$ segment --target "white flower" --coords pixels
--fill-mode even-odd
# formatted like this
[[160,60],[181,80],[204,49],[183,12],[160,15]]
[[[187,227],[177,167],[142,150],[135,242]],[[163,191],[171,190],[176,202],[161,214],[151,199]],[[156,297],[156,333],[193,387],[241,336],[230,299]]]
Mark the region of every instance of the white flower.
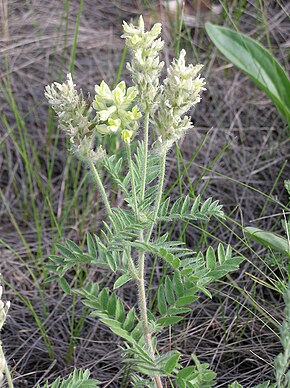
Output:
[[[92,110],[87,104],[83,97],[82,92],[79,93],[75,88],[71,74],[68,73],[66,82],[62,84],[55,82],[50,86],[46,86],[45,91],[45,96],[57,115],[59,120],[59,126],[70,139],[71,149],[79,158],[85,159],[94,154],[103,157],[104,153],[94,151],[95,133],[95,126],[89,118]],[[101,93],[106,94],[108,90],[104,89]]]
[[126,39],[126,46],[130,49],[132,57],[131,63],[127,63],[127,67],[131,73],[133,82],[136,88],[141,105],[144,110],[150,109],[154,109],[154,103],[158,93],[159,81],[159,77],[164,64],[159,58],[159,51],[163,48],[164,42],[159,37],[161,30],[161,23],[156,23],[150,31],[145,32],[143,17],[141,15],[137,27],[132,24],[128,25],[124,20],[123,24],[124,34],[121,36]]
[[122,133],[122,131],[126,130],[130,132],[132,137],[138,128],[141,115],[135,101],[137,93],[135,87],[130,87],[127,89],[124,81],[121,82],[111,91],[108,85],[103,81],[100,85],[95,87],[96,95],[93,103],[93,107],[96,111],[96,117],[98,124],[95,126],[98,132],[104,135],[115,133]]
[[164,81],[158,101],[159,105],[158,113],[156,111],[153,119],[159,140],[160,148],[166,151],[185,134],[187,130],[193,126],[188,116],[183,116],[189,109],[201,100],[200,94],[204,89],[205,82],[198,74],[203,65],[198,65],[194,66],[191,64],[186,67],[185,60],[186,52],[182,49],[178,60],[174,60],[167,71],[167,76]]
[[1,285],[0,287],[0,331],[2,328],[4,323],[10,306],[10,302],[8,301],[5,303],[1,300],[2,296],[3,289]]

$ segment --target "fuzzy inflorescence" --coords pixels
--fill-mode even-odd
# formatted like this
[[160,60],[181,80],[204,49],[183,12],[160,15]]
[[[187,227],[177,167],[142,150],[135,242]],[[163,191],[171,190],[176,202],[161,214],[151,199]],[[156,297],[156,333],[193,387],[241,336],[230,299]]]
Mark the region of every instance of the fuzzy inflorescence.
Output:
[[119,134],[124,142],[129,143],[138,131],[142,111],[150,115],[152,123],[158,139],[156,143],[160,151],[165,152],[176,142],[183,137],[187,130],[193,126],[189,117],[184,114],[201,100],[200,95],[204,89],[205,81],[198,75],[203,65],[186,65],[185,59],[186,53],[183,49],[178,59],[173,61],[167,70],[167,75],[161,86],[159,79],[164,63],[160,61],[159,52],[163,47],[164,43],[159,36],[161,32],[161,23],[156,23],[150,31],[145,31],[143,19],[141,15],[137,26],[123,22],[124,33],[123,37],[131,53],[131,62],[126,65],[131,72],[133,85],[128,88],[123,80],[112,90],[104,81],[99,85],[95,85],[95,96],[91,106],[84,100],[82,92],[77,92],[70,73],[67,77],[67,81],[62,84],[56,82],[45,88],[45,95],[58,117],[60,129],[64,131],[70,140],[72,150],[78,157],[96,162],[104,157],[105,153],[101,146],[96,148],[95,144],[97,134],[104,135]]
[[136,103],[136,94],[137,96],[136,88],[133,86],[127,89],[124,81],[120,82],[112,92],[108,86],[103,80],[100,85],[96,85],[95,88],[96,95],[93,103],[93,107],[95,110],[97,115],[96,120],[100,123],[96,125],[96,128],[99,133],[106,135],[114,133],[121,133],[122,139],[128,141],[129,141],[136,132],[139,127],[139,121],[142,116]]
[[62,84],[55,82],[50,86],[46,86],[45,91],[45,95],[53,109],[57,115],[59,120],[59,127],[69,138],[72,152],[81,158],[89,158],[96,161],[102,158],[104,154],[101,145],[96,151],[94,147],[95,136],[94,131],[94,126],[92,122],[89,118],[91,113],[91,109],[84,100],[82,92],[79,93],[75,88],[71,74],[68,74],[66,82]]
[[204,89],[205,82],[198,74],[203,65],[198,65],[194,66],[191,64],[186,66],[185,60],[186,52],[182,49],[178,60],[175,59],[167,71],[167,76],[162,86],[159,98],[159,108],[154,117],[154,122],[160,144],[163,149],[167,150],[185,134],[186,130],[193,126],[188,116],[183,115],[201,100],[200,94]]
[[156,23],[149,31],[145,32],[144,22],[141,15],[137,27],[132,24],[128,24],[124,21],[123,25],[124,33],[121,37],[126,39],[126,45],[130,50],[132,58],[130,63],[127,63],[127,68],[131,73],[133,83],[136,87],[141,107],[145,110],[149,107],[153,110],[155,101],[159,91],[159,76],[165,63],[160,62],[159,53],[165,44],[159,37],[162,27],[160,23]]

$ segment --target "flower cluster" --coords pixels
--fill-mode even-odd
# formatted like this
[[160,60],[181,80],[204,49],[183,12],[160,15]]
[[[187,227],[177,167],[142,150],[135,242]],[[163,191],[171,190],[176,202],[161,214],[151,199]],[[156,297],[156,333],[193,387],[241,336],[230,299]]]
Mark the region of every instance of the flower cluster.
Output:
[[130,142],[130,140],[139,127],[139,120],[141,117],[138,107],[134,102],[137,93],[135,87],[130,87],[126,90],[126,85],[124,81],[120,82],[112,92],[108,86],[103,80],[100,85],[96,85],[95,88],[96,95],[93,103],[93,107],[97,113],[96,121],[99,123],[95,126],[98,132],[105,135],[115,133],[121,133],[122,139],[126,142]]
[[10,306],[10,302],[8,301],[5,303],[1,300],[2,296],[3,289],[1,285],[0,287],[0,331],[2,328],[4,323]]
[[123,25],[124,33],[121,37],[126,39],[126,45],[129,49],[131,51],[132,57],[131,63],[127,63],[127,67],[132,74],[132,80],[137,89],[138,95],[142,107],[145,111],[149,106],[152,111],[152,106],[158,93],[159,80],[159,76],[164,64],[159,58],[159,51],[163,48],[164,42],[159,38],[158,38],[161,32],[161,23],[156,23],[150,31],[145,32],[143,19],[141,15],[138,23],[138,27],[136,27],[132,24],[129,25],[124,21]]
[[[1,300],[2,296],[2,292],[3,290],[1,285],[0,287],[0,330],[1,330],[6,319],[7,314],[10,306],[10,302],[8,301],[5,303]],[[2,379],[3,381],[4,374],[4,370],[6,365],[6,361],[2,351],[2,349],[1,349],[0,356],[0,386],[1,384]],[[0,347],[1,347],[1,343],[0,342]]]
[[59,118],[59,128],[64,131],[70,140],[71,146],[71,150],[81,158],[89,158],[95,162],[104,156],[104,152],[101,146],[95,152],[94,147],[95,134],[94,133],[94,126],[89,117],[91,111],[83,97],[82,92],[78,93],[73,82],[71,74],[68,74],[66,82],[62,84],[55,82],[50,86],[46,86],[45,91],[45,96]]
[[167,77],[164,81],[159,98],[159,108],[154,117],[154,122],[159,141],[162,145],[162,149],[167,150],[185,134],[186,130],[192,126],[189,116],[183,116],[189,109],[201,100],[200,94],[202,90],[205,90],[204,86],[205,84],[204,79],[199,77],[198,73],[204,65],[192,65],[186,66],[185,61],[186,52],[182,49],[178,60],[175,59],[167,71]]

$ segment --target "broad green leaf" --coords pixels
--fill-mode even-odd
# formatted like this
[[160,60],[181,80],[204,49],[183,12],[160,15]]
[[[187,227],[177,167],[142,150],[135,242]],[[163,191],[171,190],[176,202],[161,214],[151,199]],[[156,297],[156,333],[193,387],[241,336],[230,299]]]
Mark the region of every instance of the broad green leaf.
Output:
[[104,310],[105,309],[107,308],[107,306],[109,298],[109,293],[107,288],[104,288],[100,293],[98,297],[98,299],[100,302]]
[[61,257],[56,255],[51,255],[50,254],[49,259],[58,264],[61,265],[65,264],[66,260],[65,262],[64,258]]
[[199,298],[197,297],[199,296],[193,295],[187,295],[189,296],[184,296],[180,298],[176,301],[176,307],[180,307],[185,306],[190,304]]
[[240,385],[236,380],[235,382],[229,385],[228,384],[228,388],[243,388],[242,385]]
[[216,266],[216,261],[215,252],[213,248],[211,247],[210,246],[207,250],[206,255],[206,268],[209,269],[214,270]]
[[267,388],[271,386],[271,387],[273,386],[273,388],[276,386],[274,385],[273,384],[272,386],[270,381],[265,381],[267,382],[264,382],[254,387],[255,388]]
[[171,315],[181,314],[185,314],[191,311],[191,308],[171,307],[167,310],[167,314],[169,315],[173,314]]
[[131,333],[131,336],[137,341],[139,340],[142,335],[142,324],[140,321],[135,327]]
[[176,353],[172,355],[166,363],[164,367],[165,372],[169,374],[175,369],[179,360],[180,356],[180,354],[178,353]]
[[182,379],[186,379],[192,375],[195,371],[195,367],[193,366],[189,366],[184,368],[178,372],[177,377]]
[[135,310],[136,309],[132,308],[127,315],[127,316],[124,322],[123,327],[124,329],[128,331],[132,330],[132,329],[134,325],[135,315]]
[[91,257],[96,258],[97,253],[96,249],[95,242],[91,234],[89,233],[87,233],[87,242],[88,252]]
[[133,338],[129,335],[127,331],[117,326],[113,325],[109,325],[107,321],[109,320],[107,320],[101,319],[102,322],[108,326],[109,326],[110,330],[120,337],[126,340],[130,343],[136,344]]
[[223,245],[220,243],[218,246],[218,260],[220,264],[223,264],[225,260],[225,251]]
[[178,323],[179,322],[184,319],[183,317],[175,316],[170,316],[168,317],[163,317],[157,320],[157,324],[164,326],[167,326]]
[[127,283],[127,282],[131,280],[131,276],[128,274],[124,274],[118,278],[115,282],[113,288],[116,289],[122,286]]
[[165,284],[165,293],[167,301],[169,305],[174,305],[175,301],[174,297],[174,293],[171,281],[169,277],[166,277]]
[[216,46],[226,58],[248,75],[269,97],[286,120],[290,124],[290,81],[284,69],[268,50],[264,48],[261,44],[245,35],[227,28],[214,25],[210,23],[206,23],[206,30],[210,38]]
[[44,281],[44,283],[48,283],[53,281],[55,280],[59,280],[60,276],[59,278],[59,275],[50,275],[52,276],[48,276]]
[[82,251],[78,246],[77,244],[70,240],[66,240],[66,243],[70,250],[75,253],[82,255],[83,252]]
[[158,309],[161,315],[162,315],[166,314],[167,308],[164,292],[163,285],[160,285],[158,289],[157,299],[158,303]]
[[277,235],[271,232],[261,230],[261,229],[253,227],[246,227],[245,230],[247,236],[253,240],[258,242],[264,246],[278,251],[288,255],[289,257],[290,255],[290,246],[288,240],[285,238]]
[[212,299],[212,295],[207,289],[203,287],[199,287],[199,290],[205,294],[205,295],[211,299]]
[[106,257],[108,265],[113,272],[115,273],[117,270],[117,266],[116,262],[112,256],[111,256],[108,252]]
[[182,296],[184,292],[184,287],[181,278],[180,274],[177,270],[174,274],[173,279],[173,284],[175,293],[178,297]]
[[68,249],[60,244],[56,243],[55,245],[60,252],[68,259],[75,261],[76,260],[76,256]]
[[176,380],[177,387],[180,388],[187,388],[186,382],[182,379],[178,378]]
[[114,294],[112,294],[109,299],[107,307],[108,312],[110,316],[114,316],[115,314],[116,307],[117,301],[117,296]]
[[66,294],[70,295],[71,293],[71,289],[67,281],[63,278],[59,278],[59,282],[61,287]]
[[118,322],[123,323],[125,318],[125,311],[124,306],[122,301],[118,298],[116,304],[115,317]]

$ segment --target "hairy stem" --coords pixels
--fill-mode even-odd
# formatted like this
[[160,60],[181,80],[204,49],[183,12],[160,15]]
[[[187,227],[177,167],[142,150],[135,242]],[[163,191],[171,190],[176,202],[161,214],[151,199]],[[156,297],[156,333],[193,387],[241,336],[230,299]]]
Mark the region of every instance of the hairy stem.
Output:
[[[140,254],[139,263],[139,277],[137,282],[138,288],[138,293],[139,299],[138,303],[140,311],[142,326],[144,339],[149,349],[150,349],[151,355],[154,359],[154,349],[152,343],[150,330],[148,321],[147,312],[146,292],[145,288],[144,273],[144,266],[145,254],[144,252]],[[162,382],[160,377],[153,377],[157,388],[162,388],[163,386]]]
[[89,165],[93,173],[95,178],[100,192],[104,203],[108,214],[110,217],[112,214],[112,212],[111,207],[108,200],[105,190],[98,172],[93,162],[91,161],[89,161]]
[[[13,388],[12,378],[11,377],[7,363],[3,352],[2,346],[2,342],[0,340],[0,359],[3,364],[3,370],[5,374],[8,386],[8,388]],[[1,380],[0,382],[1,384]]]
[[129,168],[131,178],[132,196],[133,194],[134,207],[136,218],[137,220],[139,216],[139,214],[137,200],[136,188],[135,184],[135,180],[133,166],[131,154],[131,148],[129,143],[126,143],[127,156],[128,160]]
[[[152,343],[151,334],[148,320],[147,311],[146,291],[145,287],[144,272],[145,252],[141,252],[139,257],[138,266],[138,278],[137,282],[138,290],[138,306],[140,311],[142,326],[143,334],[145,341],[147,345],[150,350],[152,356],[154,359],[154,349]],[[141,201],[143,201],[145,196],[146,183],[147,173],[148,149],[149,122],[149,110],[147,109],[145,113],[144,132],[144,156],[142,176],[141,189]],[[162,388],[163,386],[162,382],[160,377],[153,377],[157,388]],[[140,231],[139,236],[140,241],[144,241],[144,235],[143,231]]]

